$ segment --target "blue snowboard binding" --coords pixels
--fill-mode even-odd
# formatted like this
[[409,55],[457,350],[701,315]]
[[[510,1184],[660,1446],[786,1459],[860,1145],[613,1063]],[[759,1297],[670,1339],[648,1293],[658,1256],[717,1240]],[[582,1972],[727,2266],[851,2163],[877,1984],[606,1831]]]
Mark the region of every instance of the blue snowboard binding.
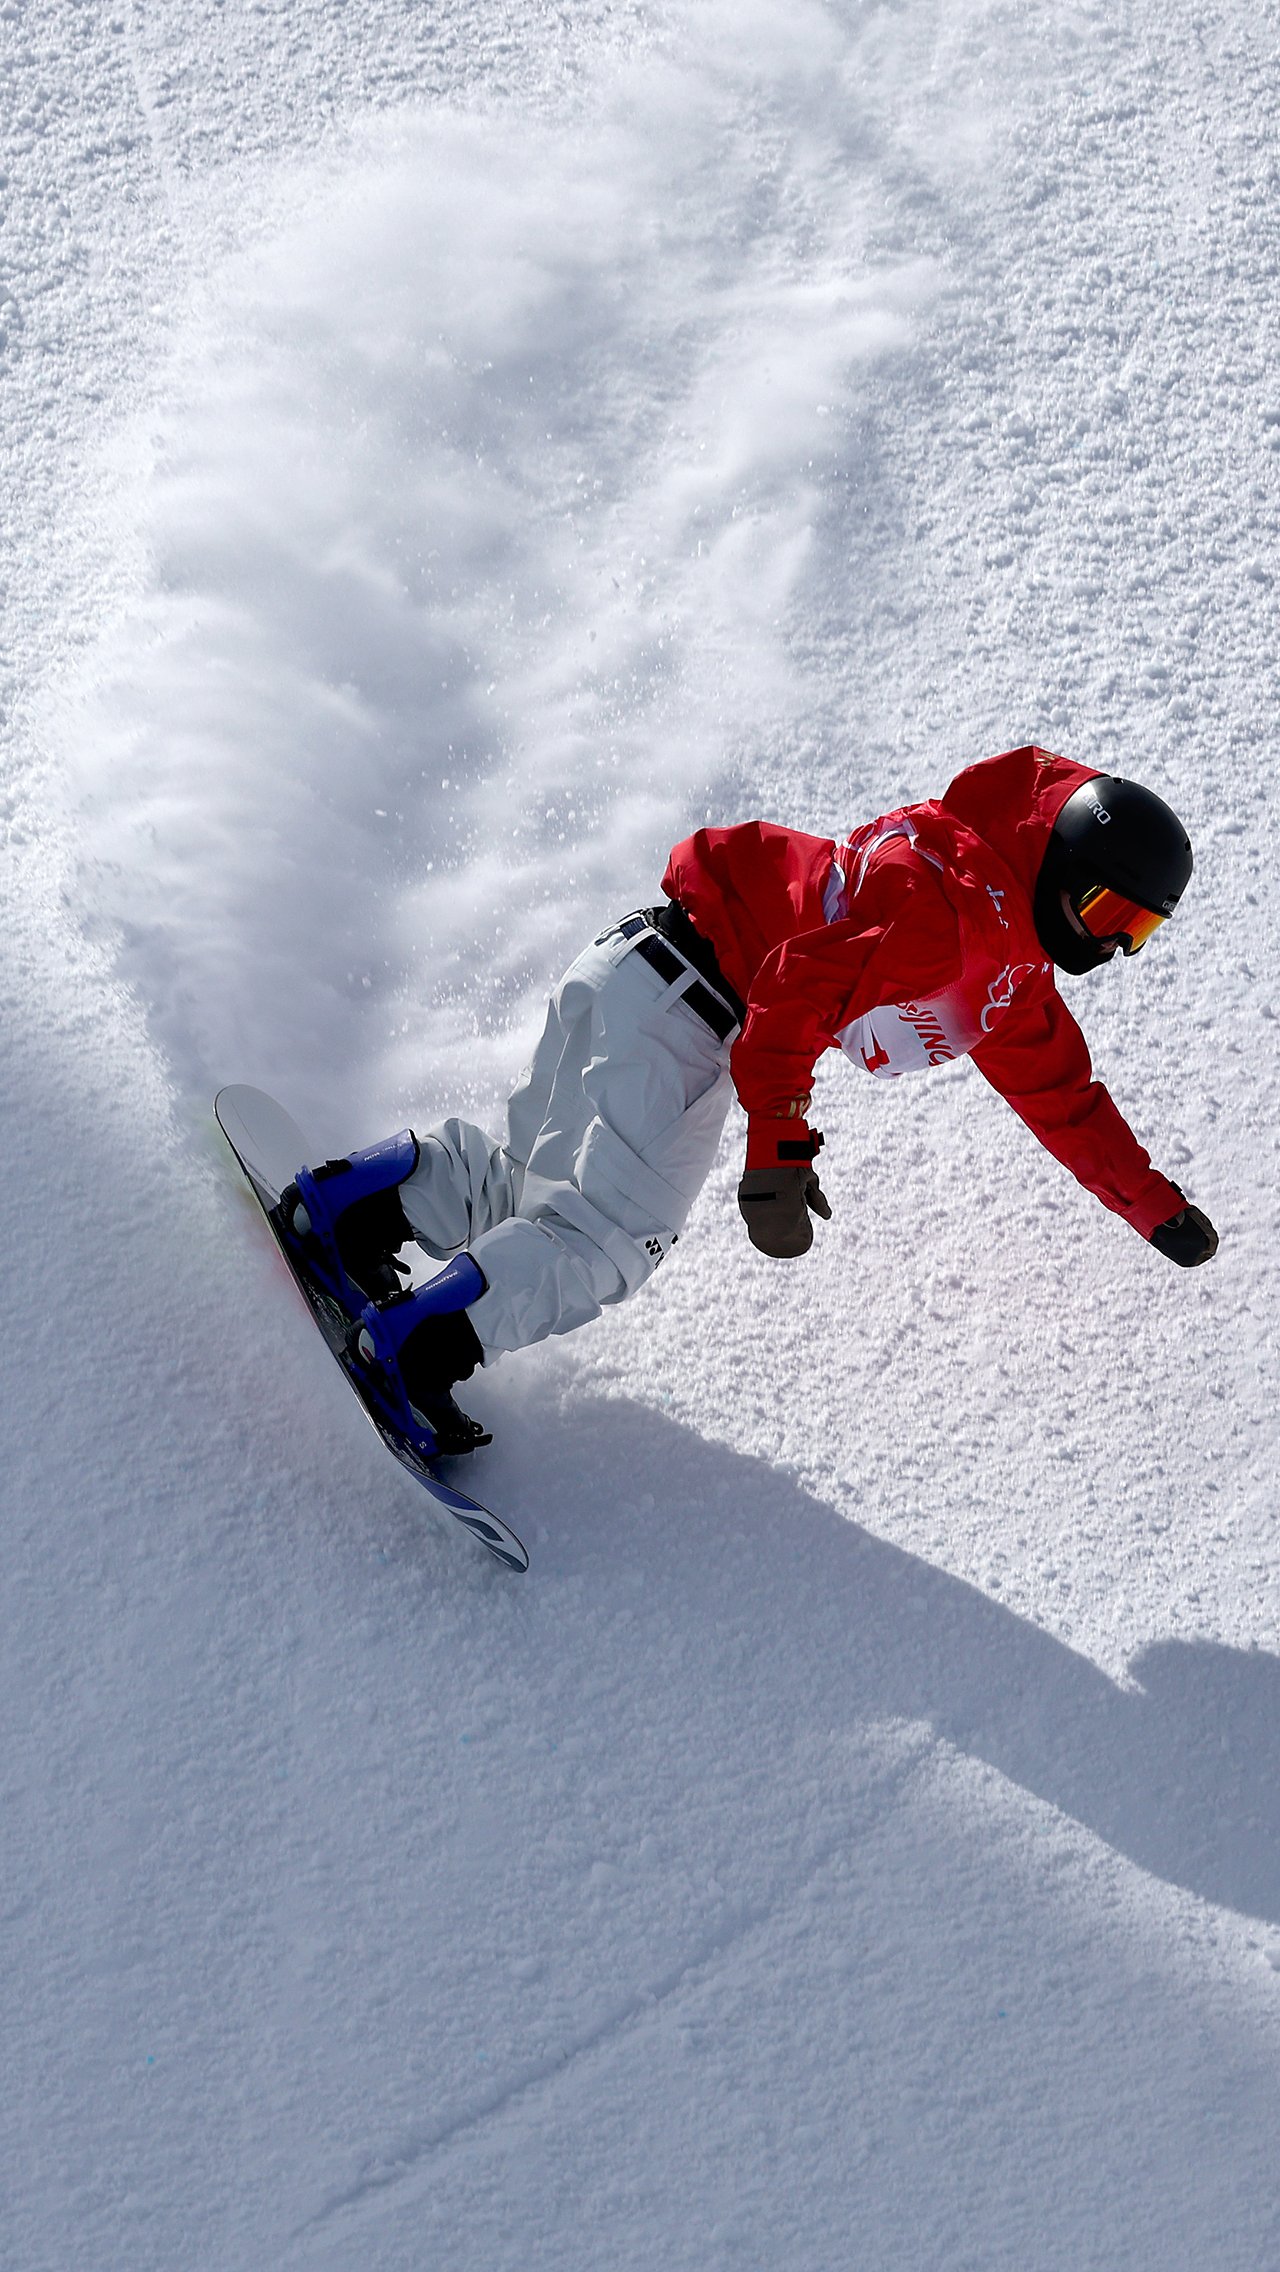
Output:
[[489,1443],[492,1437],[458,1407],[450,1391],[458,1381],[469,1378],[483,1359],[483,1350],[465,1311],[487,1290],[483,1272],[468,1253],[452,1259],[436,1277],[418,1289],[403,1289],[386,1301],[366,1305],[347,1342],[352,1360],[370,1381],[398,1381],[414,1415],[432,1429],[442,1452],[465,1452]]
[[492,1437],[458,1407],[450,1391],[483,1361],[483,1349],[465,1312],[487,1287],[483,1274],[470,1255],[459,1255],[435,1278],[417,1290],[401,1286],[409,1271],[397,1256],[415,1237],[399,1198],[399,1187],[416,1168],[421,1150],[411,1129],[370,1148],[311,1168],[302,1166],[280,1196],[274,1217],[286,1244],[312,1276],[326,1282],[348,1316],[347,1355],[370,1400],[396,1414],[405,1404],[420,1426],[430,1430],[442,1455],[468,1452],[490,1442]]
[[399,1250],[415,1238],[399,1198],[399,1188],[417,1167],[421,1149],[412,1130],[405,1130],[379,1144],[311,1168],[302,1166],[281,1194],[276,1212],[281,1229],[310,1267],[321,1267],[336,1285],[352,1289],[346,1303],[352,1309],[399,1292],[407,1268],[396,1260]]

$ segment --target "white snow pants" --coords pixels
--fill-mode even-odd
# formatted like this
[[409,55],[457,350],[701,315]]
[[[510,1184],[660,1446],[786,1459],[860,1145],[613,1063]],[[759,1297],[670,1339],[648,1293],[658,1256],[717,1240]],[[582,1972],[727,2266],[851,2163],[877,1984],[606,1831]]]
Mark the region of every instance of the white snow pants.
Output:
[[574,961],[552,996],[533,1062],[509,1100],[507,1141],[501,1145],[470,1123],[450,1118],[421,1138],[420,1163],[399,1193],[419,1245],[439,1260],[468,1249],[485,1275],[487,1290],[467,1312],[488,1360],[580,1325],[643,1285],[673,1244],[714,1161],[732,1090],[728,1067],[731,1034],[722,1041],[680,995],[699,975],[690,968],[668,983],[617,930],[605,933]]

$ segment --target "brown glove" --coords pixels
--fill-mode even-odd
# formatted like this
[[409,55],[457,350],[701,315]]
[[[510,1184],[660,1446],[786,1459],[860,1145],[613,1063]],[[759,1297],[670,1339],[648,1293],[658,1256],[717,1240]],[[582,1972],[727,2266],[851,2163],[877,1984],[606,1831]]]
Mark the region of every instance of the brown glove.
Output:
[[749,1124],[746,1167],[738,1188],[738,1203],[753,1246],[775,1259],[794,1258],[806,1252],[814,1241],[811,1213],[829,1221],[832,1212],[812,1163],[823,1142],[822,1134],[810,1131],[801,1119],[762,1122],[753,1118]]

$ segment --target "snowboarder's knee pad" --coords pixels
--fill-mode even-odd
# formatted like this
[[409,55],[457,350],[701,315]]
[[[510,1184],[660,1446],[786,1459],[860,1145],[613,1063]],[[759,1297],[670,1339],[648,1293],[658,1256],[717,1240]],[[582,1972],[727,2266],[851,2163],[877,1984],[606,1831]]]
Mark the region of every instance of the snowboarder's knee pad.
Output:
[[447,1393],[457,1381],[468,1379],[483,1359],[483,1348],[466,1312],[487,1288],[484,1275],[470,1254],[462,1254],[425,1285],[365,1308],[351,1339],[352,1353],[361,1364],[397,1371],[411,1403],[418,1405]]

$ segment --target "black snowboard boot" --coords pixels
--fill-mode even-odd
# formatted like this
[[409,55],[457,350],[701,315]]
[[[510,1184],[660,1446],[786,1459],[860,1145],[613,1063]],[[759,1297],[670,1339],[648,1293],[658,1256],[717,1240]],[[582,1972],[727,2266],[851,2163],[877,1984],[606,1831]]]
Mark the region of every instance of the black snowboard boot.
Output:
[[483,1359],[483,1349],[466,1313],[461,1311],[426,1317],[407,1337],[399,1349],[399,1371],[411,1406],[422,1414],[435,1433],[441,1453],[468,1452],[491,1442],[491,1436],[459,1408],[451,1392],[456,1383],[470,1378]]

